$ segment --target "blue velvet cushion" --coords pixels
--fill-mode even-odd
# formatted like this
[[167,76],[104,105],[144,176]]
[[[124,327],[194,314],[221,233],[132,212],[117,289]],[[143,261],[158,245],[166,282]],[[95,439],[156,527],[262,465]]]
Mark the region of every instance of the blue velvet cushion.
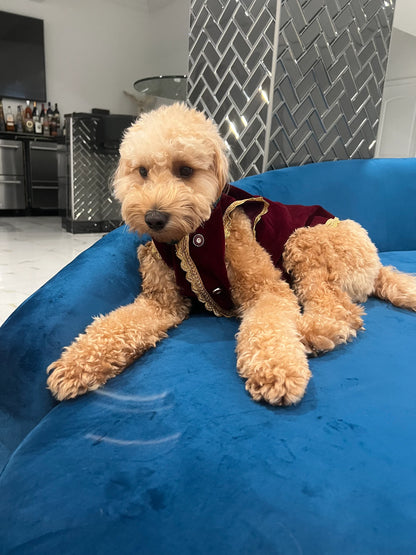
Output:
[[[14,451],[0,479],[0,554],[24,555],[74,554],[220,554],[332,554],[413,553],[416,542],[416,459],[415,349],[416,315],[371,298],[366,304],[365,328],[355,341],[309,362],[314,376],[300,405],[280,409],[252,402],[235,370],[234,341],[238,321],[195,313],[155,348],[100,390],[72,401],[56,404],[45,389],[45,368],[94,316],[131,301],[139,291],[135,251],[140,239],[123,228],[111,233],[68,266],[18,309],[0,330],[0,406],[3,410],[2,437],[5,451]],[[374,171],[384,188],[383,175],[407,174],[406,183],[393,182],[408,200],[415,198],[416,168],[413,162],[403,161],[381,161],[383,173],[375,160]],[[272,189],[271,172],[263,177],[267,186],[263,194],[281,201],[280,173],[296,187],[305,178],[304,196],[317,184],[309,177],[318,170],[310,166],[275,173],[276,196]],[[382,261],[405,271],[416,271],[416,250],[382,253]],[[355,185],[357,200],[373,177],[368,165],[358,162]],[[338,163],[325,163],[321,169],[321,180],[329,186]],[[258,176],[238,183],[247,188],[259,188]],[[402,241],[416,236],[414,216]],[[339,210],[344,209],[343,190],[338,191]],[[388,236],[400,237],[394,225]],[[334,206],[317,199],[335,214]],[[295,202],[310,202],[297,196]],[[340,166],[347,172],[350,162]]]
[[415,218],[416,214],[416,158],[408,159],[379,159],[327,162],[271,171],[261,175],[242,179],[237,185],[254,194],[261,194],[272,199],[288,204],[322,205],[325,209],[342,219],[350,218],[356,220],[367,229],[372,239],[380,251],[403,250],[416,250]]
[[0,329],[0,449],[4,462],[21,440],[46,413],[56,404],[46,387],[46,369],[50,362],[58,357],[63,347],[68,344],[90,323],[93,316],[106,313],[119,306],[132,302],[141,289],[136,249],[141,240],[134,234],[128,232],[125,226],[111,233],[78,257],[22,304]]

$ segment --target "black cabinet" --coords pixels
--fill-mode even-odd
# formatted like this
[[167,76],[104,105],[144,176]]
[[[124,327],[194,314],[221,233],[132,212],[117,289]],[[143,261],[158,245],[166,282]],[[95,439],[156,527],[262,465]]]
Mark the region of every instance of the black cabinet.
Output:
[[29,215],[34,214],[59,214],[60,198],[66,186],[67,172],[67,149],[63,138],[57,139],[14,133],[0,133],[0,215],[9,212]]
[[59,207],[59,191],[62,187],[62,183],[66,178],[66,146],[53,143],[46,143],[30,142],[29,147],[29,162],[30,182],[29,191],[31,208],[34,210],[53,210],[57,211]]

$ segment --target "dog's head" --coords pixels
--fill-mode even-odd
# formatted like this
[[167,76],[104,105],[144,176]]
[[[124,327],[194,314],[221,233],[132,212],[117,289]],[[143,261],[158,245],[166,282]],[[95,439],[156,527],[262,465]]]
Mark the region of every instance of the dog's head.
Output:
[[178,241],[186,235],[193,232],[205,221],[209,219],[213,205],[220,196],[227,182],[228,174],[228,165],[225,145],[219,134],[216,126],[201,113],[182,104],[173,104],[145,114],[127,130],[120,148],[120,161],[113,182],[115,196],[121,201],[123,218],[130,228],[141,233],[148,233],[156,240],[162,242]]

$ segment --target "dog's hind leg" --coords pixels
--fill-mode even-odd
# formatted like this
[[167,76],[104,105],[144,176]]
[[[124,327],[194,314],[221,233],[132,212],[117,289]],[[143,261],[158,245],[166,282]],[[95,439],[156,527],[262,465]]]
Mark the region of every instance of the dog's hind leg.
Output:
[[301,228],[295,231],[286,243],[283,257],[285,267],[293,279],[293,287],[303,308],[303,315],[301,319],[300,328],[306,347],[312,352],[327,351],[332,349],[337,345],[352,339],[363,324],[362,317],[364,310],[357,302],[364,302],[373,292],[376,279],[382,266],[375,246],[370,240],[366,231],[358,224],[350,220],[344,220],[332,227],[328,225],[320,225],[310,228]]
[[[362,307],[352,302],[348,294],[332,284],[322,280],[322,274],[311,272],[310,276],[304,280],[298,289],[298,293],[303,302],[304,310],[299,325],[299,329],[301,333],[303,342],[310,353],[317,353],[332,350],[335,346],[351,340],[356,336],[358,330],[363,328],[363,319],[364,311]],[[303,294],[307,289],[307,295]],[[313,289],[313,295],[309,295]]]
[[416,276],[400,272],[395,268],[391,266],[387,266],[381,268],[375,281],[373,294],[378,297],[389,302],[398,307],[405,308],[416,311]]
[[136,359],[165,336],[168,329],[179,324],[189,314],[189,303],[180,296],[172,271],[156,255],[149,244],[139,248],[139,255],[143,277],[142,292],[132,304],[117,309],[105,316],[100,316],[69,346],[65,348],[60,358],[48,366],[48,372],[52,372],[47,381],[49,389],[58,400],[68,399],[96,389],[121,372]]
[[236,210],[233,213],[230,234],[226,242],[226,260],[233,298],[242,319],[237,337],[237,365],[239,373],[246,381],[246,388],[256,402],[264,400],[273,405],[286,405],[297,402],[302,398],[311,375],[304,346],[301,341],[297,326],[300,313],[297,299],[286,282],[281,279],[281,271],[275,268],[269,255],[255,239],[250,222],[243,212]]

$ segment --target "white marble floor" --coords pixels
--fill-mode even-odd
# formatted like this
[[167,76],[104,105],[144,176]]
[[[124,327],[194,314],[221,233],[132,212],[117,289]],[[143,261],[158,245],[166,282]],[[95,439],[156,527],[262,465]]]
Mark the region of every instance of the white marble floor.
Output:
[[29,296],[78,255],[102,237],[103,233],[72,234],[65,231],[61,226],[61,219],[57,217],[0,217],[0,326],[13,311]]

